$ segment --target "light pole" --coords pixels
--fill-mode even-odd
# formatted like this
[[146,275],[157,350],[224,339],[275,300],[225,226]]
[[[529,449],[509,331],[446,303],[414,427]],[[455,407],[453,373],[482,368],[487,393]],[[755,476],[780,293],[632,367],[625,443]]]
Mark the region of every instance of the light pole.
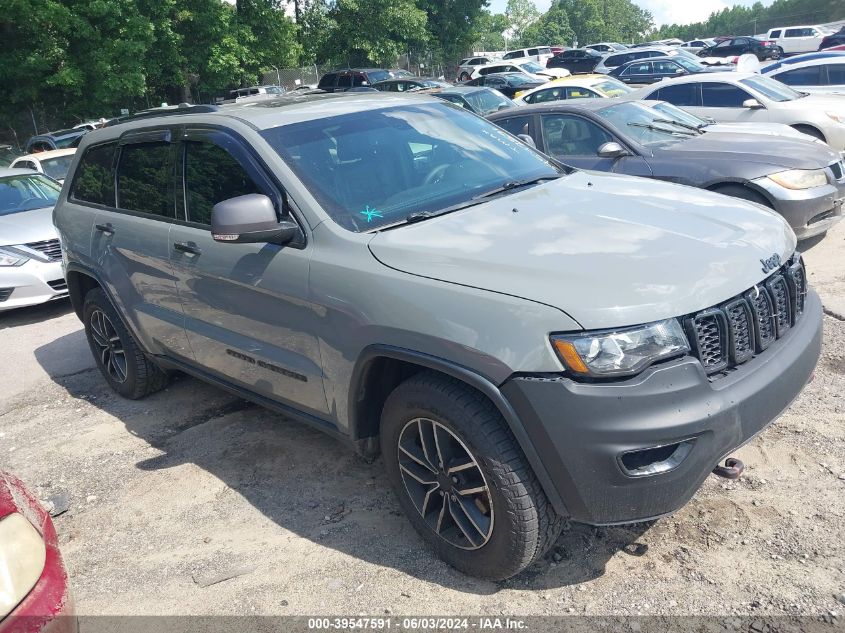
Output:
[[271,67],[276,71],[277,75],[277,85],[280,86],[281,86],[280,74],[279,68],[274,65],[271,64]]

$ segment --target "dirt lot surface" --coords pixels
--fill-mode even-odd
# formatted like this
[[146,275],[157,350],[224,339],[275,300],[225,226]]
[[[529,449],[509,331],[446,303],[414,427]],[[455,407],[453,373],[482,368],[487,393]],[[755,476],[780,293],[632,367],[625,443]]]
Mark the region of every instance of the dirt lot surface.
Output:
[[[814,380],[776,424],[737,454],[748,466],[743,479],[729,483],[711,476],[692,502],[674,516],[649,525],[595,530],[574,525],[562,535],[552,553],[523,575],[500,585],[464,577],[433,557],[405,519],[383,477],[381,463],[366,464],[334,440],[189,378],[178,379],[165,391],[140,402],[126,401],[113,394],[95,369],[79,322],[65,303],[0,315],[0,342],[5,353],[0,373],[0,465],[21,477],[43,499],[69,508],[55,520],[80,614],[510,614],[646,614],[837,615],[841,625],[845,604],[837,601],[845,587],[845,321],[825,315],[825,348]],[[808,265],[828,307],[845,298],[845,227],[841,227],[807,253]]]

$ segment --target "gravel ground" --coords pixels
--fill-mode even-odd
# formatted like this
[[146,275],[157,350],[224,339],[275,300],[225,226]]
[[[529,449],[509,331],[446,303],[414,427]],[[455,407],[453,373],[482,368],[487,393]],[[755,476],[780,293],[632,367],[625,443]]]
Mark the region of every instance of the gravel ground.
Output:
[[[333,439],[189,378],[177,379],[164,391],[140,402],[125,401],[111,392],[94,367],[80,324],[66,302],[0,315],[0,340],[7,354],[0,375],[0,464],[26,481],[42,498],[69,509],[55,519],[79,614],[455,615],[459,614],[556,615],[809,615],[842,625],[845,580],[845,321],[825,315],[825,349],[813,382],[776,424],[736,454],[748,465],[745,476],[735,483],[711,477],[691,502],[675,515],[651,524],[605,529],[570,526],[548,557],[517,578],[498,584],[473,580],[452,570],[430,553],[402,515],[383,475],[381,462],[366,464]],[[824,262],[825,275],[811,277],[820,289],[840,288],[845,255],[841,228],[807,253],[808,263]],[[825,305],[842,297],[824,292]]]

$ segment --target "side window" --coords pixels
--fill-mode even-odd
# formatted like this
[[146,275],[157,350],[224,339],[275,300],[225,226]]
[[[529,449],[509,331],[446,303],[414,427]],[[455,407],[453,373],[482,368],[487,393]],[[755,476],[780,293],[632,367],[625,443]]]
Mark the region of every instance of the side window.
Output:
[[37,172],[37,168],[34,162],[26,160],[20,161],[15,164],[15,168],[27,169],[36,170]]
[[547,115],[542,117],[543,136],[545,140],[547,153],[556,156],[597,156],[599,147],[603,144],[615,140],[604,129],[592,122],[577,116],[562,114],[558,115]]
[[530,134],[530,125],[531,117],[527,116],[521,116],[519,117],[514,117],[501,120],[494,122],[500,127],[514,135],[526,134]]
[[540,103],[561,100],[565,98],[565,92],[564,88],[560,87],[558,88],[552,88],[541,90],[531,95],[534,98],[528,103]]
[[669,61],[654,61],[653,64],[654,73],[662,75],[672,75],[676,74],[680,70],[680,66],[673,62]]
[[356,72],[353,76],[353,87],[356,87],[368,85],[365,75]]
[[330,88],[334,87],[335,81],[337,77],[337,73],[331,73],[322,77],[318,85],[318,88],[323,89]]
[[599,97],[599,95],[590,89],[584,88],[568,87],[566,91],[565,99],[573,99],[590,98]]
[[532,56],[539,55],[540,53],[538,49],[534,48],[530,49],[528,49],[528,56]]
[[438,96],[445,100],[455,104],[465,109],[471,109],[466,101],[462,98],[456,95],[446,95],[442,94]]
[[802,29],[802,36],[805,37],[814,37],[818,34],[817,33],[814,28],[806,28]]
[[216,203],[232,198],[253,193],[268,194],[255,183],[237,160],[223,148],[210,142],[189,141],[185,143],[185,191],[187,206],[187,217],[189,221],[210,226],[212,208]]
[[791,86],[813,86],[822,84],[821,74],[822,66],[809,66],[811,67],[800,68],[777,74],[775,78],[779,81]]
[[637,63],[634,63],[629,66],[623,71],[622,75],[628,76],[635,75],[644,75],[651,74],[652,70],[652,66],[651,62],[641,62]]
[[624,64],[623,58],[627,56],[624,55],[615,55],[608,57],[604,64],[609,67],[614,67]]
[[352,87],[352,77],[351,73],[346,73],[338,76],[337,89],[346,89]]
[[82,158],[77,169],[70,195],[71,199],[111,207],[115,207],[115,193],[114,182],[115,174],[114,165],[115,143],[109,143],[88,148]]
[[173,154],[171,144],[162,142],[126,144],[121,151],[118,169],[117,207],[122,209],[146,213],[169,218],[175,218],[173,186]]
[[694,83],[682,83],[660,88],[656,93],[652,93],[650,98],[665,101],[680,107],[687,106],[701,106],[698,90],[698,84]]
[[506,81],[500,77],[491,77],[486,80],[485,85],[495,88],[501,88],[507,85]]
[[716,46],[713,48],[717,49],[728,48],[731,44],[731,40],[723,40],[719,42],[718,42]]
[[737,108],[742,107],[742,103],[747,100],[752,98],[750,94],[743,90],[731,84],[710,82],[712,83],[702,83],[702,105],[705,107],[726,107]]
[[785,37],[789,38],[796,37],[801,37],[802,35],[803,29],[800,29],[795,28],[791,29],[786,29],[785,33]]
[[781,30],[772,30],[769,36],[770,39],[776,39],[781,37]]
[[828,85],[845,85],[845,64],[832,64],[827,66],[828,78]]

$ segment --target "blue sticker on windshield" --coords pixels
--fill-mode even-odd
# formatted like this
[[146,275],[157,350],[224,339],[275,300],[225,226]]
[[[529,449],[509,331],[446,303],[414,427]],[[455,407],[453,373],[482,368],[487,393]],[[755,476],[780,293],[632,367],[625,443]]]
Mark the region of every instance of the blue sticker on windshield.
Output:
[[372,222],[373,218],[383,218],[382,213],[378,211],[378,210],[367,205],[365,209],[359,213],[366,217],[368,223]]

